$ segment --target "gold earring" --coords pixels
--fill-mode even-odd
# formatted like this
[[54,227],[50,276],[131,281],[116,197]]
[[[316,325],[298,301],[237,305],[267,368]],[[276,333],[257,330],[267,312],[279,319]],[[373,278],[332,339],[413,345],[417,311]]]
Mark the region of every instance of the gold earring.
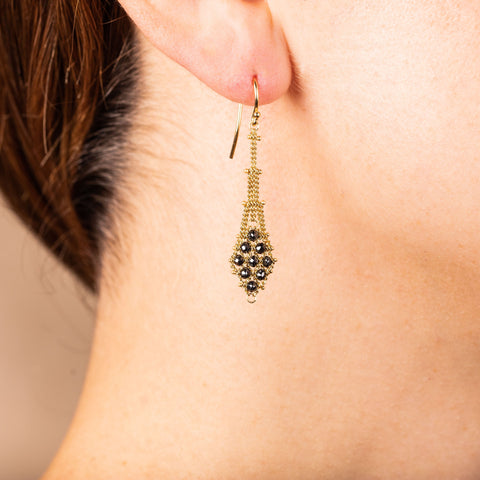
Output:
[[[266,203],[259,200],[259,175],[263,172],[256,167],[257,153],[257,142],[261,140],[258,131],[258,126],[260,114],[258,108],[259,98],[257,81],[255,77],[253,83],[255,98],[255,104],[250,123],[250,132],[248,136],[251,142],[250,148],[251,162],[250,168],[245,170],[248,175],[248,190],[247,201],[243,202],[244,208],[240,231],[230,261],[233,273],[240,278],[240,285],[245,291],[249,302],[254,303],[259,290],[265,288],[265,281],[270,274],[277,259],[272,256],[271,252],[273,248],[269,240],[269,235],[266,231],[263,208]],[[230,156],[231,160],[234,155],[240,127],[243,105],[239,104],[236,129]]]

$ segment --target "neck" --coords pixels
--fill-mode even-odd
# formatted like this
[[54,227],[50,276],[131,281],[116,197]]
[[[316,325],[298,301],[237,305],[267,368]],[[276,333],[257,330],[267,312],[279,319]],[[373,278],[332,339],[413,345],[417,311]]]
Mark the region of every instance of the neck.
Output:
[[[231,478],[347,478],[346,464],[354,479],[368,477],[371,468],[388,468],[389,478],[415,478],[409,468],[433,467],[453,478],[468,463],[480,438],[480,414],[475,406],[480,392],[478,343],[480,338],[479,276],[465,265],[414,248],[385,235],[355,217],[323,173],[322,162],[301,130],[285,132],[281,119],[296,117],[293,125],[304,125],[306,113],[296,111],[290,98],[262,108],[258,165],[262,170],[259,199],[265,201],[265,221],[278,262],[254,305],[249,304],[228,263],[239,231],[246,190],[248,151],[245,126],[234,160],[227,160],[235,117],[235,104],[218,108],[219,99],[165,59],[161,74],[178,80],[172,84],[189,88],[202,103],[182,106],[180,92],[175,98],[177,108],[192,112],[179,129],[176,121],[167,124],[158,116],[168,102],[146,79],[146,98],[158,100],[138,109],[159,130],[158,134],[140,120],[132,137],[131,169],[124,183],[128,196],[119,226],[115,256],[107,254],[90,365],[76,416],[61,449],[44,480],[60,478],[152,478]],[[461,456],[453,458],[450,448],[452,437],[464,445]]]

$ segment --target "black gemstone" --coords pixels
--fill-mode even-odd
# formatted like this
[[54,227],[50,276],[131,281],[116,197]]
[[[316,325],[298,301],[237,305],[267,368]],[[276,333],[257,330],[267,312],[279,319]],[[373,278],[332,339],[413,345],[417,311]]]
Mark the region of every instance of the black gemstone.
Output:
[[257,256],[251,256],[248,260],[248,262],[251,267],[255,267],[258,263],[258,261],[259,261]]
[[247,236],[250,241],[254,241],[258,239],[259,237],[259,233],[255,230],[250,230]]
[[272,266],[273,261],[272,260],[269,256],[265,256],[263,259],[263,265],[268,268],[271,264]]
[[256,252],[260,254],[264,252],[265,251],[265,247],[264,243],[258,243],[255,247]]
[[249,243],[247,242],[245,242],[240,245],[240,250],[244,253],[248,253],[251,249],[251,247]]
[[244,267],[240,272],[240,276],[245,279],[249,277],[251,275],[251,271],[248,267]]
[[241,255],[236,255],[233,261],[235,265],[240,266],[244,263],[244,257]]
[[249,281],[246,286],[248,291],[252,292],[256,290],[257,290],[257,283],[254,281]]
[[256,273],[256,275],[257,279],[262,280],[264,280],[266,276],[266,271],[262,269],[259,269]]

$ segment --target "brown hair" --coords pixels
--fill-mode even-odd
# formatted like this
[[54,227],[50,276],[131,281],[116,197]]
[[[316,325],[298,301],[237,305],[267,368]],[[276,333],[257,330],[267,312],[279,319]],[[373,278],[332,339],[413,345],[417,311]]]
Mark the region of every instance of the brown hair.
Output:
[[70,267],[90,290],[96,290],[101,264],[102,242],[109,227],[108,204],[114,194],[115,181],[122,172],[122,149],[133,103],[136,67],[136,51],[132,23],[115,0],[0,0],[0,187],[10,206],[64,264]]

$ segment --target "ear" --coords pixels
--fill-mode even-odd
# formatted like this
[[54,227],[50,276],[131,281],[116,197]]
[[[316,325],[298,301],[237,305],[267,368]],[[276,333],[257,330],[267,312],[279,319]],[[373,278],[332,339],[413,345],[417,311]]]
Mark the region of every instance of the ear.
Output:
[[282,96],[288,89],[291,83],[292,73],[289,51],[280,26],[272,17],[267,1],[263,0],[120,0],[121,4],[137,26],[150,41],[154,45],[169,57],[187,69],[213,90],[232,101],[249,105],[254,104],[253,77],[257,77],[260,103],[264,104],[272,102]]

